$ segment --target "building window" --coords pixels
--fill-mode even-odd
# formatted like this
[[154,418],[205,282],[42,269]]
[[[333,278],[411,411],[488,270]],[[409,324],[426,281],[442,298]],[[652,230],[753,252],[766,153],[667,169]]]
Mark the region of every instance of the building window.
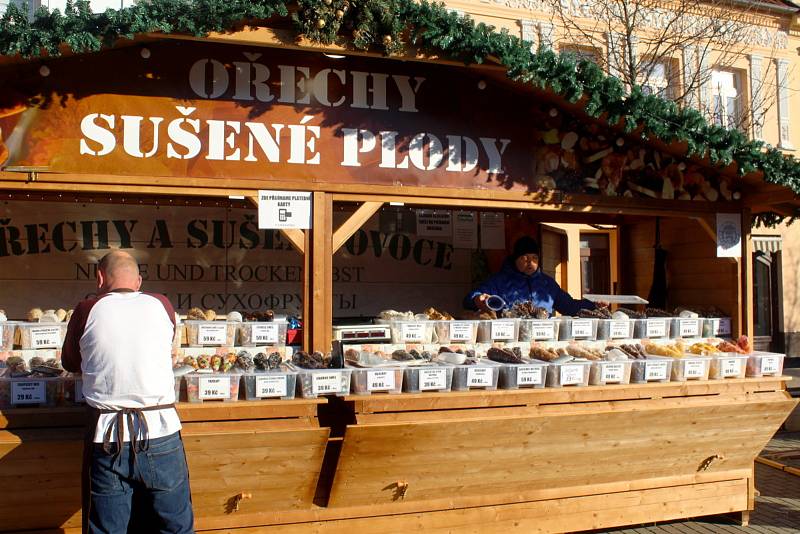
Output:
[[742,118],[742,88],[741,77],[738,72],[714,69],[711,76],[712,93],[711,112],[713,120],[716,125],[732,129],[743,129]]
[[601,57],[600,50],[592,47],[588,47],[569,44],[571,45],[561,45],[558,52],[563,55],[573,55],[578,60],[585,59],[598,65]]
[[672,62],[661,60],[648,60],[646,59],[641,62],[641,71],[638,76],[638,82],[642,90],[645,95],[655,95],[663,98],[670,99],[675,98],[676,88],[676,69]]

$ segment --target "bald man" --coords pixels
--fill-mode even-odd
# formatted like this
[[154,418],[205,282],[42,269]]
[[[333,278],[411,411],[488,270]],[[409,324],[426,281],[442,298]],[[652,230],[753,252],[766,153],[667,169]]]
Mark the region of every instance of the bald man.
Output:
[[[97,273],[98,296],[81,301],[76,307],[69,324],[62,352],[62,365],[69,371],[82,373],[82,387],[89,414],[84,456],[83,531],[90,533],[124,533],[131,529],[139,532],[180,534],[194,532],[187,466],[180,433],[181,425],[175,408],[174,381],[171,362],[172,342],[175,330],[175,312],[165,296],[140,292],[142,281],[136,260],[125,251],[113,251],[100,260]],[[137,505],[136,527],[130,525],[134,498]],[[148,510],[138,510],[142,502],[148,506]]]

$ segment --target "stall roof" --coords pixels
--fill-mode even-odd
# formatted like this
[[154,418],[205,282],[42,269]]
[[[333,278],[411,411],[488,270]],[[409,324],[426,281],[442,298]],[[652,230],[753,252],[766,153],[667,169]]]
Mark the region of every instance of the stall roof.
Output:
[[[275,28],[292,32],[296,42],[284,43],[294,47],[301,40],[324,49],[358,53],[382,54],[406,59],[447,60],[467,64],[494,64],[514,86],[527,86],[537,93],[549,95],[558,103],[639,138],[643,142],[705,163],[719,172],[740,174],[749,194],[745,199],[756,213],[772,212],[771,221],[800,215],[800,162],[777,149],[746,138],[742,133],[708,124],[696,109],[681,109],[673,102],[641,93],[637,87],[627,94],[619,80],[604,74],[595,64],[556,54],[550,49],[532,53],[528,42],[448,10],[444,5],[410,0],[389,0],[385,3],[350,4],[347,0],[302,0],[294,11],[282,0],[195,0],[180,4],[170,0],[153,0],[116,11],[92,14],[86,1],[80,0],[64,14],[38,12],[33,22],[12,3],[0,21],[0,67],[12,68],[15,63],[46,59],[66,54],[97,52],[105,47],[130,45],[134,41],[182,38],[228,37],[225,41],[253,43],[248,34],[258,28]],[[789,7],[786,2],[770,1]]]

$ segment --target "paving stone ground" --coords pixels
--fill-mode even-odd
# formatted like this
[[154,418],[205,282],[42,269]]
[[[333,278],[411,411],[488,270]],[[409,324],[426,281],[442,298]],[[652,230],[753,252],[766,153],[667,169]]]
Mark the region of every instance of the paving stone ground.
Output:
[[[595,531],[595,534],[736,534],[800,534],[800,476],[793,475],[768,466],[756,463],[756,488],[760,495],[756,497],[756,505],[751,517],[750,526],[742,527],[736,524],[733,519],[726,516],[713,516],[688,520],[633,526],[627,528],[603,531]],[[800,451],[800,432],[788,433],[784,432],[776,434],[761,455],[781,462],[781,455],[793,451]]]

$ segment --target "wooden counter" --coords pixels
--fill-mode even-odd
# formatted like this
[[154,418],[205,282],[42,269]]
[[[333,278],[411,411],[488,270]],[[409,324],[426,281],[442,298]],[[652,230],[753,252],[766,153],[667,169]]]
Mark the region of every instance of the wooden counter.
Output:
[[[346,532],[393,533],[403,530],[437,532],[481,531],[564,532],[748,510],[754,505],[753,460],[798,401],[786,394],[784,378],[753,378],[716,381],[556,389],[352,396],[329,405],[348,426],[332,431],[318,422],[316,400],[180,405],[198,530],[222,529],[226,532]],[[36,415],[34,427],[0,430],[0,483],[20,488],[0,505],[0,529],[78,527],[79,429],[55,425],[75,411],[63,409],[53,412],[52,427],[44,428],[43,415]],[[18,409],[5,414],[8,420],[21,421]],[[38,505],[44,498],[49,504],[44,513]]]

